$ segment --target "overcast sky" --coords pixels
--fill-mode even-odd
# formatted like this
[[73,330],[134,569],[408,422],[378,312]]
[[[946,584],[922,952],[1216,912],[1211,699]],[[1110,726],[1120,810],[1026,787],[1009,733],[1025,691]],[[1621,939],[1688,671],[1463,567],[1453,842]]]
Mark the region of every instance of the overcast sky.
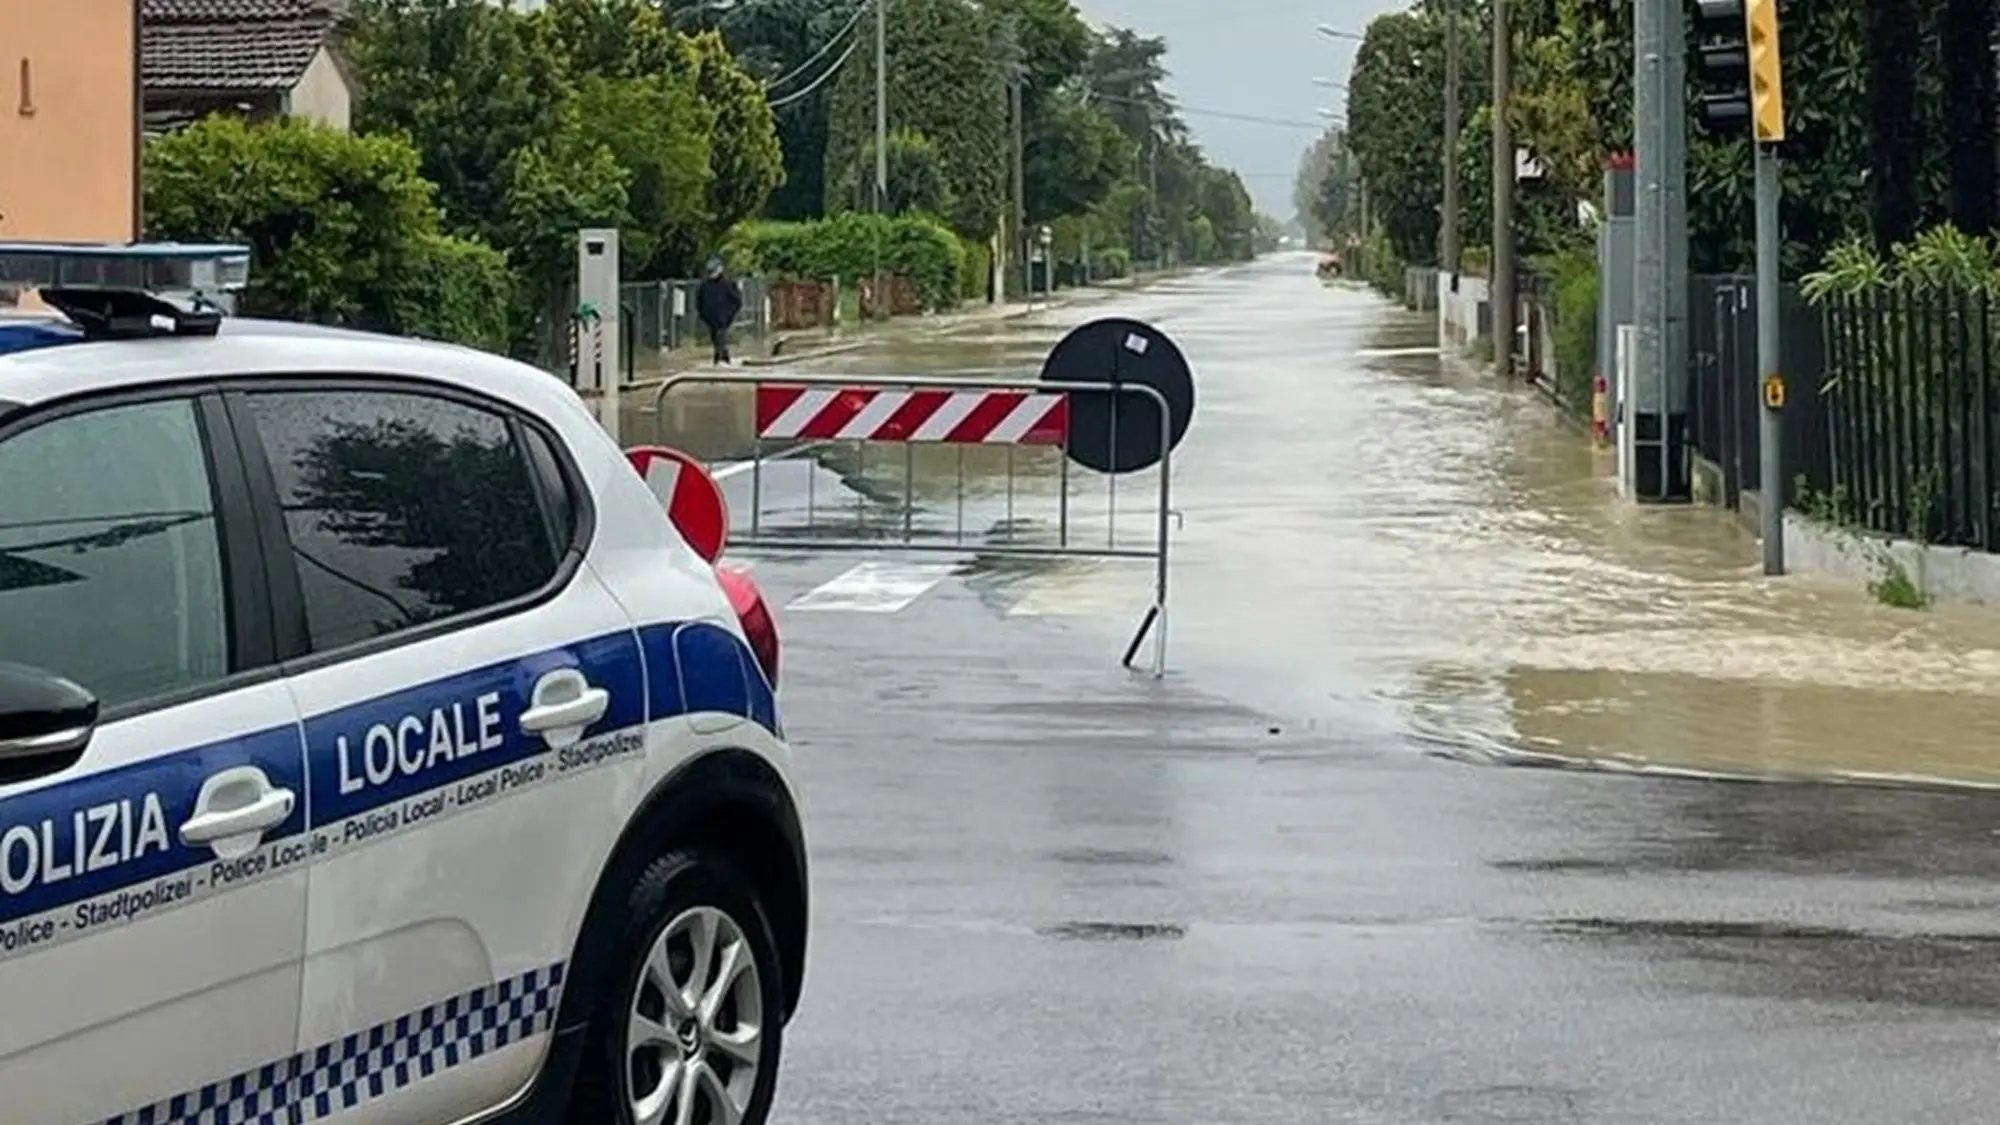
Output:
[[1407,0],[1072,0],[1088,21],[1132,27],[1145,35],[1165,37],[1169,46],[1170,88],[1187,110],[1186,118],[1213,162],[1238,170],[1262,210],[1282,220],[1292,217],[1291,184],[1301,154],[1317,135],[1315,127],[1251,124],[1195,111],[1208,110],[1308,124],[1318,120],[1318,109],[1343,110],[1344,91],[1315,86],[1316,76],[1345,82],[1356,43],[1329,39],[1314,31],[1318,22],[1360,32],[1375,15],[1408,7]]

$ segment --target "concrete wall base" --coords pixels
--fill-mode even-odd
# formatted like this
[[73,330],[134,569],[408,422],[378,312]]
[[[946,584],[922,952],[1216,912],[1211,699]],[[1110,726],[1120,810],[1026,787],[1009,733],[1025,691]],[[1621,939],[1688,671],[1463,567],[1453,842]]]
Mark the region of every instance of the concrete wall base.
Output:
[[1787,511],[1784,520],[1785,553],[1788,569],[1821,573],[1863,584],[1880,581],[1891,562],[1902,569],[1925,594],[1938,601],[2000,606],[2000,556],[1968,548],[1926,545],[1909,540],[1839,528]]

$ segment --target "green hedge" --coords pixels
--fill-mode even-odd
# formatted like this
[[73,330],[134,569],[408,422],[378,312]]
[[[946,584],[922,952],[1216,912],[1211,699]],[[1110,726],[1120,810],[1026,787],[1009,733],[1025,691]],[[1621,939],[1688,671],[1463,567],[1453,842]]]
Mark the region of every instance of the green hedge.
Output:
[[1580,414],[1587,413],[1590,407],[1596,358],[1599,281],[1595,255],[1589,251],[1572,251],[1559,256],[1550,263],[1555,287],[1554,346],[1559,398],[1565,409]]
[[966,301],[985,301],[993,262],[992,250],[986,243],[967,239],[961,239],[962,267],[960,281],[960,298]]
[[780,278],[855,283],[874,275],[879,261],[882,272],[912,280],[927,308],[944,310],[959,303],[966,253],[954,232],[933,219],[851,213],[820,221],[793,223],[757,223],[742,225],[732,234],[727,254],[741,269]]
[[232,116],[215,115],[148,143],[143,157],[148,236],[166,240],[244,242],[252,249],[252,273],[241,307],[248,314],[431,337],[501,351],[507,344],[515,281],[502,254],[485,244],[445,235],[433,185],[421,175],[419,153],[401,136],[359,136],[292,118],[252,125]]
[[432,233],[415,239],[388,293],[394,321],[404,334],[465,344],[496,352],[505,352],[510,344],[509,312],[515,297],[515,281],[504,254],[482,242]]

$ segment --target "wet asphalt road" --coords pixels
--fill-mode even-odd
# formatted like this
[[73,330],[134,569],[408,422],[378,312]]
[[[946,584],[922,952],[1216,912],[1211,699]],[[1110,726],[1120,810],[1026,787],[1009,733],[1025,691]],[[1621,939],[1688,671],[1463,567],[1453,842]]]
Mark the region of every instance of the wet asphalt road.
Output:
[[[1180,464],[1172,674],[1160,683],[1120,671],[1115,659],[1147,598],[1143,571],[1112,564],[1059,612],[1021,612],[1034,599],[1008,571],[952,574],[892,610],[839,599],[785,611],[785,705],[809,806],[816,914],[806,1003],[790,1032],[777,1121],[799,1125],[1374,1122],[1989,1122],[1999,1117],[2000,799],[1848,787],[1735,783],[1501,768],[1439,757],[1440,725],[1419,723],[1410,685],[1467,678],[1438,668],[1436,643],[1471,636],[1505,605],[1467,600],[1512,572],[1480,570],[1493,499],[1444,461],[1391,453],[1424,432],[1386,434],[1380,419],[1443,397],[1432,438],[1463,443],[1505,427],[1564,438],[1527,395],[1429,371],[1346,378],[1359,350],[1422,344],[1422,332],[1362,294],[1320,289],[1296,255],[1119,299],[1114,310],[1156,320],[1195,359],[1205,398]],[[859,561],[810,551],[755,562],[772,600],[792,606]],[[1026,344],[996,338],[994,354],[938,351],[847,361],[850,367],[1017,366]],[[1590,491],[1588,457],[1543,472],[1545,489]],[[1705,529],[1672,551],[1741,552],[1727,530]],[[1734,729],[1753,759],[1761,728],[1749,718]]]

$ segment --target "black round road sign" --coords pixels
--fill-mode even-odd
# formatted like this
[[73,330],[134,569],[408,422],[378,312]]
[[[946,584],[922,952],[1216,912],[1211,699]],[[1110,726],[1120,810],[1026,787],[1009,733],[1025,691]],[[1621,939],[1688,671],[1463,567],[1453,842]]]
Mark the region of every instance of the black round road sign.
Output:
[[[1170,423],[1170,449],[1177,447],[1189,427],[1196,402],[1192,371],[1178,346],[1159,329],[1138,320],[1109,317],[1073,329],[1050,353],[1039,377],[1045,382],[1106,384],[1112,387],[1139,383],[1157,390],[1167,404]],[[1157,464],[1164,456],[1158,403],[1142,393],[1110,391],[1069,391],[1069,458],[1082,467],[1113,474],[1139,471]]]

